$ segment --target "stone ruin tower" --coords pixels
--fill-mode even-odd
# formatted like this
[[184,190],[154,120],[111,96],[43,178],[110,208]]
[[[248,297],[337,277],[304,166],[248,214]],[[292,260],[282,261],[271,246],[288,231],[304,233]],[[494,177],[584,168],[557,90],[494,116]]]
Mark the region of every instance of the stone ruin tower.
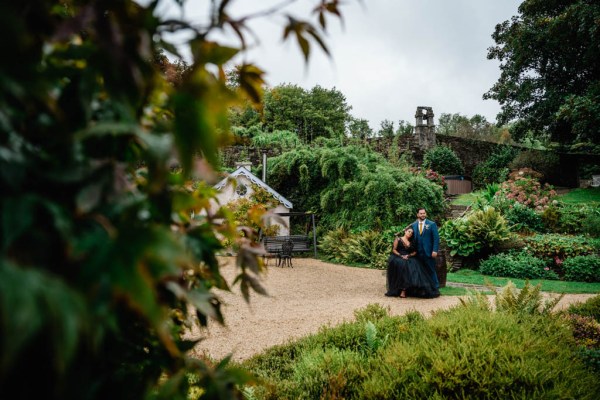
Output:
[[424,151],[433,147],[436,145],[436,141],[434,119],[434,115],[432,107],[418,106],[415,115],[416,120],[414,134],[417,140],[419,148]]

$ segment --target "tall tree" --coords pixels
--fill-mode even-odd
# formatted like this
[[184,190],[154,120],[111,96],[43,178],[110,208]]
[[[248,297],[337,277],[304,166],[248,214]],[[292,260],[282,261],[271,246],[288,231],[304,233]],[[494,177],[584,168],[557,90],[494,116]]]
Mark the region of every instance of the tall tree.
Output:
[[380,124],[380,128],[378,132],[378,136],[385,138],[393,138],[394,136],[394,123],[388,119],[384,119]]
[[287,84],[277,86],[266,92],[264,99],[264,128],[269,131],[280,130],[289,130],[297,133],[304,142],[310,142],[319,137],[333,138],[344,135],[346,125],[350,118],[349,112],[351,107],[347,105],[345,96],[335,88],[328,89],[317,86],[308,91],[296,85]]
[[399,120],[398,123],[398,127],[396,131],[396,135],[402,136],[403,135],[409,135],[413,134],[414,130],[414,126],[412,125],[408,122],[404,120]]
[[[226,87],[224,65],[247,47],[248,20],[281,12],[280,8],[268,8],[250,15],[233,17],[232,0],[205,1],[210,19],[197,24],[158,17],[164,3],[158,0],[141,5],[131,0],[32,0],[0,2],[0,52],[10,55],[0,65],[0,398],[91,399],[187,399],[191,381],[201,388],[202,398],[241,398],[240,388],[250,377],[226,360],[213,364],[187,355],[195,342],[184,339],[183,332],[196,323],[206,324],[209,318],[222,322],[221,303],[211,288],[229,289],[214,254],[223,247],[218,237],[239,241],[238,280],[247,299],[250,290],[264,291],[255,276],[262,270],[255,245],[238,235],[234,224],[217,222],[229,215],[208,205],[215,192],[210,186],[211,168],[218,162],[217,149],[222,131],[228,131],[227,109],[243,96],[259,103],[263,72],[251,65],[243,65],[238,91]],[[315,1],[316,22],[289,16],[283,26],[284,36],[296,39],[307,58],[312,45],[325,46],[322,38],[329,15],[339,17],[338,1]],[[177,53],[166,33],[183,30],[189,34],[188,49],[193,58],[186,73],[169,83],[161,72],[159,49]],[[239,41],[235,47],[210,40],[226,32],[237,32]],[[172,157],[178,158],[182,171],[171,171]],[[184,0],[167,3],[183,6]]]
[[301,86],[290,84],[283,84],[266,91],[264,98],[264,126],[267,131],[286,130],[294,132],[302,139],[306,140],[306,120],[305,111],[307,108],[307,92]]
[[501,75],[496,84],[483,97],[487,99],[496,99],[503,106],[497,120],[503,124],[516,119],[513,132],[516,139],[522,137],[529,131],[539,134],[549,133],[553,140],[561,142],[584,141],[600,142],[598,131],[600,124],[600,39],[600,2],[588,0],[526,0],[520,5],[518,15],[497,25],[493,35],[496,45],[489,49],[488,58],[500,60]]
[[491,139],[499,141],[499,137],[501,129],[489,122],[487,120],[484,116],[477,114],[469,118],[469,117],[457,113],[453,114],[446,113],[442,113],[438,121],[437,133],[474,139]]
[[361,139],[365,139],[373,136],[373,131],[369,125],[368,120],[364,119],[359,119],[351,117],[348,126],[348,130],[350,137],[355,138]]

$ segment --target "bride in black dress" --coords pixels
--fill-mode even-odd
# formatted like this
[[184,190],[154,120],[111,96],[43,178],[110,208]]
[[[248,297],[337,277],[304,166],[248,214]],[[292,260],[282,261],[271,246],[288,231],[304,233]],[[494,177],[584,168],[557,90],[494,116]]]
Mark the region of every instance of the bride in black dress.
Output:
[[394,241],[392,252],[388,260],[387,279],[388,290],[385,295],[388,296],[398,296],[404,299],[408,295],[413,296],[431,298],[439,296],[439,292],[435,287],[433,279],[425,269],[422,263],[416,256],[417,252],[414,244],[413,237],[414,232],[412,227],[409,226],[404,229],[404,234],[401,236],[397,234]]

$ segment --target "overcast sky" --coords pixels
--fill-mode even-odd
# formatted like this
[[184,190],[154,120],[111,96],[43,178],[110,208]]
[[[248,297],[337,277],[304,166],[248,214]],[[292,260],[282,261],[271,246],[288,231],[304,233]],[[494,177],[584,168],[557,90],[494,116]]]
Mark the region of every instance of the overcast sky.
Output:
[[[374,130],[378,130],[381,120],[388,119],[396,123],[401,119],[413,124],[416,106],[433,106],[436,124],[440,113],[458,113],[469,116],[482,114],[490,121],[494,121],[500,108],[494,100],[483,100],[482,96],[498,79],[500,72],[497,60],[486,60],[487,49],[495,43],[491,37],[496,25],[517,14],[520,0],[365,0],[361,3],[356,0],[348,0],[343,8],[344,26],[336,19],[330,18],[327,39],[332,57],[328,58],[315,46],[307,66],[295,42],[282,43],[282,19],[274,17],[258,21],[251,26],[260,39],[260,45],[248,52],[242,59],[256,64],[267,72],[266,79],[270,87],[287,82],[309,89],[316,85],[328,88],[336,88],[345,95],[354,117],[367,119]],[[266,5],[283,2],[267,0],[234,0],[231,12],[237,14],[263,9]],[[188,0],[185,17],[199,22],[206,13],[206,1]],[[305,18],[307,14],[302,8],[315,4],[314,0],[299,0],[290,11]]]

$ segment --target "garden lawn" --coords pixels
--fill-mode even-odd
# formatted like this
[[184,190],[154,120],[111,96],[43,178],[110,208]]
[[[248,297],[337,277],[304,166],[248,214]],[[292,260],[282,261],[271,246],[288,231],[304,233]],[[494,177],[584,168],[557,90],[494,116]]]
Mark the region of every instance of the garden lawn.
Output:
[[[465,269],[456,272],[447,274],[447,281],[452,282],[479,285],[485,285],[489,282],[492,286],[501,287],[506,285],[508,281],[512,281],[517,288],[522,288],[525,284],[526,280],[522,279],[494,277],[485,275],[473,270]],[[528,280],[533,285],[541,284],[541,290],[545,292],[578,294],[591,294],[600,293],[600,283],[571,282],[548,280]]]
[[557,200],[562,201],[560,202],[571,204],[592,203],[596,203],[600,204],[600,188],[579,188],[571,191],[565,194],[557,196]]
[[480,195],[481,191],[474,191],[476,192],[467,193],[458,195],[455,199],[452,200],[451,205],[466,206],[470,206],[475,202],[479,195]]

